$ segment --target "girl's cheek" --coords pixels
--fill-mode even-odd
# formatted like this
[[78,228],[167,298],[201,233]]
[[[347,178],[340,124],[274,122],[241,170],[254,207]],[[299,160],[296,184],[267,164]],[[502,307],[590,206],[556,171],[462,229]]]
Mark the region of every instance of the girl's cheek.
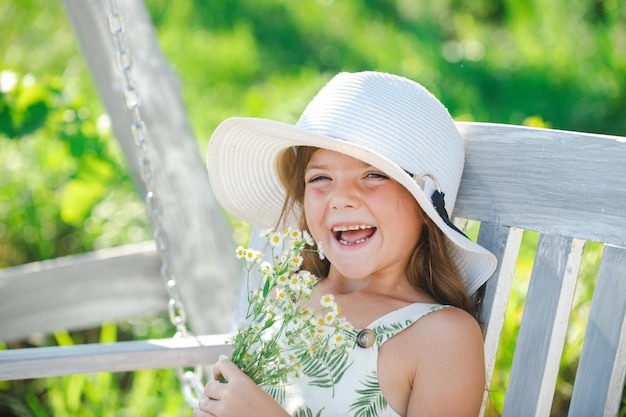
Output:
[[321,221],[319,215],[321,211],[314,208],[310,206],[309,207],[305,206],[305,219],[310,233],[314,240],[318,242],[323,238],[322,233],[320,233],[319,226]]

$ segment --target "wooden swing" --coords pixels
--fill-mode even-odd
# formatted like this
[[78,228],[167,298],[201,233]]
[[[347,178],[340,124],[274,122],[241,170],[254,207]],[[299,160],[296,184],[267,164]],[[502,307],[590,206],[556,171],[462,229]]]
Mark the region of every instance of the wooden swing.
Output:
[[[499,268],[485,286],[480,314],[484,329],[487,376],[491,380],[524,229],[540,233],[507,389],[503,416],[549,416],[585,242],[601,242],[603,249],[568,415],[573,416],[617,416],[623,398],[626,362],[626,138],[486,123],[458,123],[467,145],[466,165],[454,213],[455,222],[463,228],[466,218],[481,222],[477,240],[499,257]],[[204,168],[182,109],[174,78],[161,57],[146,13],[140,1],[124,1],[122,12],[134,26],[126,28],[138,71],[137,89],[142,97],[145,123],[155,132],[154,142],[157,193],[168,198],[162,222],[170,240],[172,267],[180,277],[180,292],[196,334],[205,336],[99,345],[0,351],[0,379],[37,378],[58,375],[171,367],[177,368],[213,363],[225,349],[223,333],[229,331],[237,300],[240,271],[227,245],[229,233],[211,196]],[[0,272],[0,340],[19,339],[35,331],[50,332],[59,327],[80,328],[166,306],[169,296],[158,278],[161,259],[153,246],[139,245],[13,268]],[[141,176],[129,127],[133,118],[119,104],[122,86],[106,23],[102,21],[109,9],[105,1],[65,0],[65,5],[77,31],[115,129],[137,179]],[[157,98],[152,97],[154,85],[159,85]],[[488,401],[486,392],[482,415]],[[97,294],[90,289],[98,284]]]
[[[27,265],[0,271],[0,339],[5,342],[24,339],[35,333],[51,333],[60,328],[72,330],[96,327],[106,321],[119,321],[147,313],[168,310],[179,334],[213,335],[231,331],[238,299],[240,266],[233,254],[232,234],[211,192],[205,166],[190,128],[179,91],[179,83],[160,50],[149,15],[142,1],[66,0],[64,4],[103,102],[112,121],[112,125],[141,195],[147,196],[149,215],[158,219],[154,243],[131,245]],[[119,343],[111,345],[89,345],[72,348],[15,350],[2,352],[4,369],[0,379],[38,378],[47,375],[171,367],[179,369],[213,361],[214,352],[198,349],[202,344],[215,345],[219,339],[220,352],[224,352],[224,337],[214,336],[197,337],[189,336],[163,340]],[[71,365],[63,358],[68,358],[78,366]],[[181,380],[188,391],[192,388]]]

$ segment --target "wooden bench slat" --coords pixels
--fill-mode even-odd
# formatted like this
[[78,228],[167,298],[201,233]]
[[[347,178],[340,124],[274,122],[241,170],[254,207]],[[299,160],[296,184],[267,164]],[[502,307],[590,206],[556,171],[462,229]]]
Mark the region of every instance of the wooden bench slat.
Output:
[[229,355],[232,349],[231,345],[224,345],[228,334],[216,334],[205,336],[120,342],[108,344],[92,344],[58,347],[48,347],[17,349],[0,351],[0,380],[11,380],[37,378],[66,375],[102,372],[119,372],[143,369],[176,368],[215,363],[222,354]]
[[59,329],[75,330],[96,327],[107,321],[119,321],[150,312],[166,310],[167,306],[167,292],[159,271],[160,261],[153,241],[142,244],[131,245],[61,258],[0,270],[0,341],[7,342],[24,339],[35,333],[51,333]]
[[592,415],[614,416],[618,414],[622,396],[626,371],[626,249],[607,245],[604,248],[595,288],[588,322],[574,386],[569,416],[576,417],[584,417]]
[[584,242],[557,235],[542,235],[540,236],[523,314],[510,373],[510,381],[505,399],[503,415],[549,416],[572,304],[584,246]]
[[[482,223],[479,230],[478,242],[493,252],[498,259],[498,266],[493,276],[486,285],[480,312],[480,323],[489,323],[484,334],[484,342],[486,373],[486,385],[489,386],[493,375],[501,335],[515,271],[517,257],[520,249],[523,235],[523,229],[512,229],[499,225]],[[484,412],[488,399],[489,392],[485,391],[481,416]]]
[[626,149],[624,138],[620,137],[524,127],[520,126],[480,123],[458,122],[457,126],[466,140],[467,146],[465,167],[453,215],[460,217],[605,243],[626,247],[626,217],[623,212],[626,198]]

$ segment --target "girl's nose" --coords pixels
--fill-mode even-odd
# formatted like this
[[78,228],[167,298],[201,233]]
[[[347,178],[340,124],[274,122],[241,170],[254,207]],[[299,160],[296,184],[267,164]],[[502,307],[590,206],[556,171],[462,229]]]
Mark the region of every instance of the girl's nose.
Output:
[[352,184],[338,182],[335,186],[331,198],[331,208],[336,209],[357,208],[360,204],[359,194],[356,186]]

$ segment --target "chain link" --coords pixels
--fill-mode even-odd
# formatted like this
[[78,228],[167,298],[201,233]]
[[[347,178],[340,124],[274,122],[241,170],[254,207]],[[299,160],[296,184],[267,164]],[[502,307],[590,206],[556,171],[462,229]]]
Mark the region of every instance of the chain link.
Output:
[[[169,318],[176,330],[174,337],[184,337],[193,336],[188,328],[185,307],[180,295],[177,279],[170,265],[170,243],[162,222],[162,216],[163,212],[161,202],[154,188],[155,179],[151,160],[149,156],[150,144],[148,130],[140,112],[141,104],[140,96],[132,77],[132,59],[131,52],[126,44],[124,36],[126,31],[124,20],[115,0],[110,0],[110,9],[107,15],[109,30],[115,41],[115,59],[117,67],[123,77],[123,96],[124,102],[131,114],[132,120],[130,127],[133,139],[136,146],[141,177],[146,187],[145,201],[152,225],[153,234],[162,263],[160,273],[165,282],[169,298],[168,305]],[[181,390],[185,399],[190,406],[196,407],[199,399],[203,397],[202,374],[202,366],[196,366],[193,370],[175,369],[181,385]]]

